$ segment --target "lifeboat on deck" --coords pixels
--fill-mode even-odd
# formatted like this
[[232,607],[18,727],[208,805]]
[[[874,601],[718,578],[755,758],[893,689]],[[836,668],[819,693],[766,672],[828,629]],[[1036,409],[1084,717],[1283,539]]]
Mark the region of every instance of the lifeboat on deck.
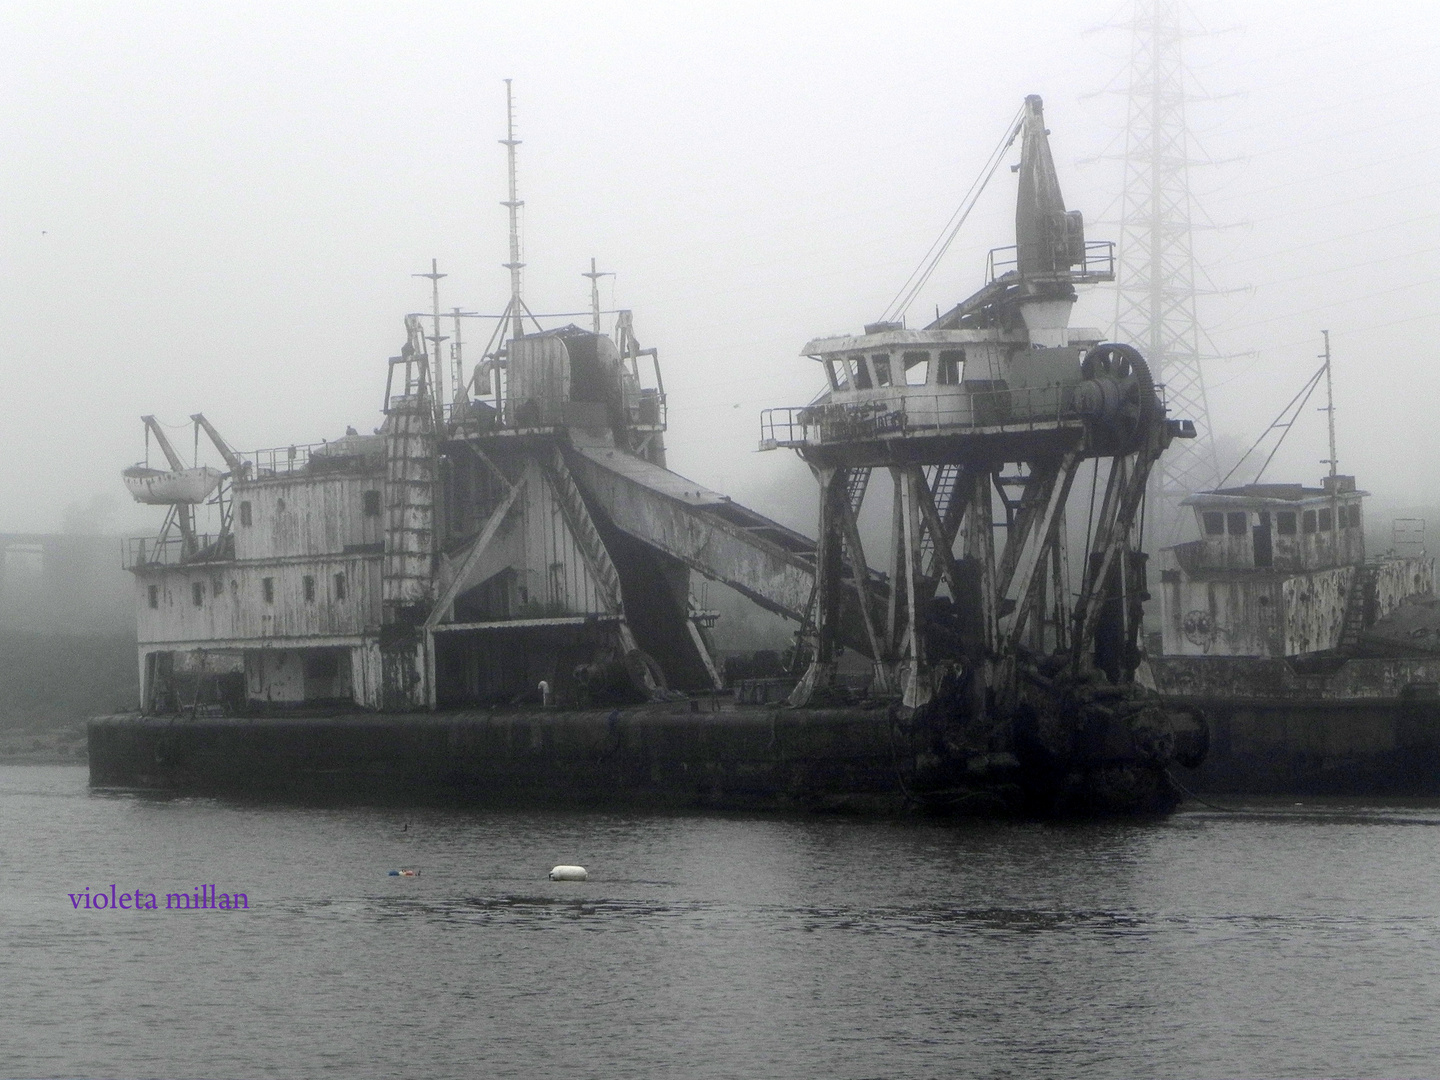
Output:
[[122,475],[125,485],[137,502],[149,504],[202,504],[214,491],[225,474],[207,466],[178,470],[163,470],[136,465],[123,470]]

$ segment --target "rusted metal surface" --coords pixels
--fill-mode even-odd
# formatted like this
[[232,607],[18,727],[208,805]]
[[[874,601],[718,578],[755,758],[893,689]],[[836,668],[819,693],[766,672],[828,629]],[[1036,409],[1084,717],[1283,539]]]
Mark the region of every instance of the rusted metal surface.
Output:
[[1333,650],[1339,646],[1356,571],[1354,566],[1345,566],[1289,577],[1282,585],[1282,600],[1284,611],[1284,655],[1297,656]]
[[1396,701],[1417,688],[1429,692],[1440,686],[1440,657],[1345,658],[1325,667],[1310,670],[1282,658],[1232,658],[1218,663],[1202,657],[1165,657],[1148,660],[1157,688],[1167,696],[1195,701],[1231,701],[1262,700],[1298,702],[1309,699],[1338,702],[1363,699]]
[[[336,553],[282,561],[236,562],[135,571],[137,636],[141,647],[162,642],[197,642],[287,637],[355,635],[373,631],[381,624],[380,593],[381,557],[377,555],[345,555]],[[149,604],[153,587],[155,606]]]
[[1429,558],[1394,558],[1381,561],[1375,573],[1374,620],[1389,618],[1405,600],[1419,596],[1433,596],[1435,592],[1434,560]]
[[[805,617],[814,582],[812,541],[678,475],[621,452],[581,446],[567,458],[588,492],[617,528],[682,561],[686,566],[733,587],[768,609],[797,620]],[[739,516],[744,524],[730,520]]]
[[358,550],[379,550],[385,539],[382,494],[385,478],[382,470],[354,475],[290,476],[286,479],[234,484],[236,506],[248,504],[248,509],[235,515],[235,558],[244,561],[302,557]]

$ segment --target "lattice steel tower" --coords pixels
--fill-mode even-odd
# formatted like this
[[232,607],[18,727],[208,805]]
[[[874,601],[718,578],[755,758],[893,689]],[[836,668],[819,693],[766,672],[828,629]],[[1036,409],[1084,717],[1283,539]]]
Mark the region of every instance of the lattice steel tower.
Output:
[[1150,536],[1152,543],[1169,544],[1182,540],[1179,501],[1195,491],[1217,487],[1220,479],[1202,370],[1192,240],[1192,201],[1188,182],[1191,142],[1186,123],[1187,75],[1182,56],[1182,4],[1177,0],[1137,0],[1135,7],[1119,243],[1115,339],[1141,347],[1158,382],[1164,383],[1171,414],[1194,420],[1198,437],[1174,443],[1157,465],[1150,494]]

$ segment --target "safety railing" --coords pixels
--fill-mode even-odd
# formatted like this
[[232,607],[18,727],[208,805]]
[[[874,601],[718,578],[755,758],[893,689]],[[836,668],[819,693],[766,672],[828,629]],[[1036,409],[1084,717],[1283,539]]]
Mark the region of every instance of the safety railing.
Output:
[[[609,407],[603,403],[545,400],[528,400],[512,406],[502,400],[500,409],[496,410],[496,399],[491,396],[445,404],[444,420],[454,428],[471,427],[486,431],[494,430],[525,431],[574,425],[587,426],[610,423]],[[625,422],[632,430],[647,431],[665,430],[668,422],[667,396],[647,387],[625,402]]]
[[252,476],[258,478],[269,476],[286,475],[304,470],[308,466],[312,452],[326,445],[324,442],[308,444],[296,444],[288,446],[262,449],[242,455],[248,461],[253,462]]
[[234,559],[233,537],[225,535],[199,534],[194,537],[194,546],[189,546],[180,536],[126,538],[122,543],[122,567],[127,570],[149,567],[161,567]]
[[801,407],[783,407],[764,410],[761,415],[761,449],[789,446],[814,445],[958,433],[973,429],[1019,431],[1053,427],[1060,422],[1081,420],[1073,402],[1073,387],[1055,385],[1035,388],[972,390],[939,394],[896,391],[893,395],[867,395],[866,400],[851,402],[828,402]]
[[[1115,245],[1113,241],[1085,241],[1082,261],[1067,271],[1072,280],[1085,281],[1111,281],[1115,274]],[[992,283],[1007,273],[1018,270],[1018,246],[1012,245],[990,250],[987,259],[987,282]]]

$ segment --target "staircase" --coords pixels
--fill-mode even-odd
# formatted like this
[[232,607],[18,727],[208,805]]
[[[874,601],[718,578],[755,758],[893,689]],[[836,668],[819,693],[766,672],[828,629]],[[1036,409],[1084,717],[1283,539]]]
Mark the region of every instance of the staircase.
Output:
[[434,539],[434,497],[436,448],[428,400],[422,394],[394,401],[385,424],[387,473],[384,487],[385,523],[382,600],[391,611],[425,604],[432,599]]
[[1337,649],[1343,652],[1355,652],[1358,648],[1361,635],[1367,627],[1367,611],[1371,606],[1370,599],[1374,594],[1379,567],[1369,565],[1361,565],[1356,568],[1347,598],[1344,621]]
[[[946,520],[947,512],[954,495],[960,469],[957,464],[944,464],[926,468],[926,478],[930,485],[937,513],[942,522]],[[934,539],[926,528],[922,533],[920,550],[921,554],[921,566],[930,567],[935,548]]]
[[866,467],[849,470],[846,479],[847,498],[852,515],[858,514],[867,490],[872,470]]

